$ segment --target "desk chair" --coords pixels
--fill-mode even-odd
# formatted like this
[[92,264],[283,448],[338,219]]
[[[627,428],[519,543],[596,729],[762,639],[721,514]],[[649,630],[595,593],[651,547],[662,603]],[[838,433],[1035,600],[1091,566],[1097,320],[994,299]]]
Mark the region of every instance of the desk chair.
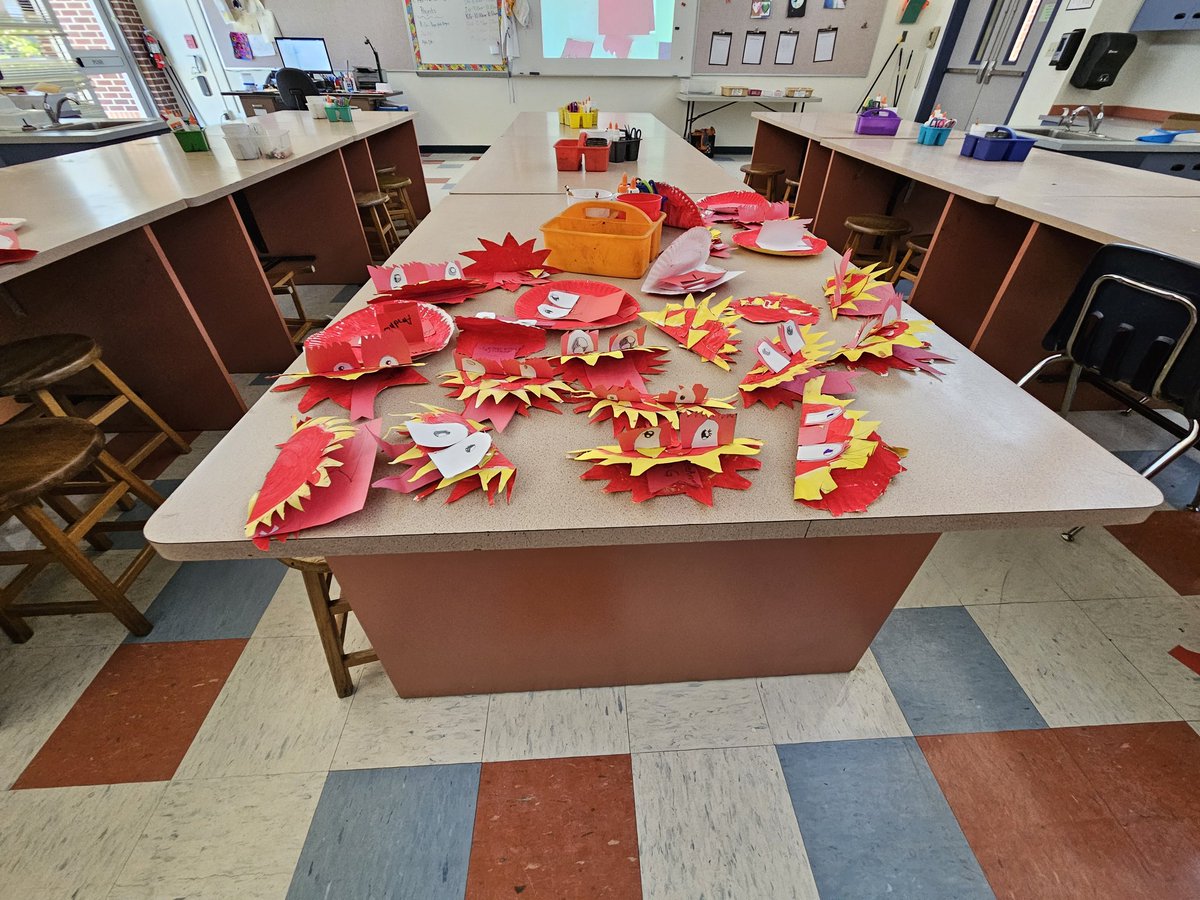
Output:
[[[1197,329],[1200,300],[1200,265],[1151,250],[1114,243],[1101,248],[1092,259],[1042,343],[1052,354],[1033,367],[1017,384],[1025,386],[1049,366],[1059,362],[1069,363],[1070,370],[1060,412],[1065,415],[1070,409],[1079,381],[1086,381],[1174,436],[1177,442],[1140,471],[1150,479],[1200,440],[1200,333]],[[1182,413],[1189,423],[1185,428],[1146,405],[1151,400]],[[1070,542],[1083,526],[1064,532],[1063,539]],[[1196,510],[1200,503],[1200,490],[1188,509]]]
[[302,110],[307,108],[305,98],[311,96],[317,96],[319,92],[309,75],[301,69],[285,67],[278,70],[276,74],[276,85],[281,98],[281,104],[284,108],[292,110]]

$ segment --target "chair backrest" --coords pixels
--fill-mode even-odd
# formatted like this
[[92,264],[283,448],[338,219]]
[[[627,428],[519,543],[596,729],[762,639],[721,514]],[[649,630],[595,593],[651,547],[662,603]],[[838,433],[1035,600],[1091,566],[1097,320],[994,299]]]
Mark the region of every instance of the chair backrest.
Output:
[[1190,418],[1200,417],[1200,327],[1196,327],[1196,312],[1200,307],[1200,265],[1152,250],[1120,244],[1102,246],[1090,262],[1042,343],[1047,350],[1068,353],[1075,362],[1107,379],[1179,407]]
[[281,97],[282,104],[285,108],[297,110],[306,108],[305,97],[318,95],[318,91],[310,76],[301,69],[285,67],[278,70],[276,74],[276,84]]

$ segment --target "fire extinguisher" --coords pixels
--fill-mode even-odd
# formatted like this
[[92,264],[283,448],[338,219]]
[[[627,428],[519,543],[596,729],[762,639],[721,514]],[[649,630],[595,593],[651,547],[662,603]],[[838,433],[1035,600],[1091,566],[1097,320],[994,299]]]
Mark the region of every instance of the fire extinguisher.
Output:
[[158,40],[148,28],[143,27],[142,32],[143,41],[149,54],[154,62],[157,68],[161,70],[166,68],[166,60],[161,45]]

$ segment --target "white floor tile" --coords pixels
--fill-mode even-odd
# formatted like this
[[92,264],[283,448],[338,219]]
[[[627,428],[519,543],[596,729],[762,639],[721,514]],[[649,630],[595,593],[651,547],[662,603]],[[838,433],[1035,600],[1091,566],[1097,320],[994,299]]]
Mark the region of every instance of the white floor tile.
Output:
[[251,638],[175,775],[176,780],[327,771],[351,705],[335,695],[321,647],[315,638]]
[[1073,542],[1065,542],[1056,531],[1046,532],[1046,539],[1037,543],[1038,559],[1073,600],[1085,600],[1133,597],[1168,596],[1177,593],[1133,553],[1103,527],[1086,528],[1078,534]]
[[624,688],[588,688],[586,689],[499,694],[491,695],[484,744],[484,761],[494,761],[628,753],[629,749]]
[[106,897],[166,787],[164,783],[152,783],[23,790],[0,793],[0,844],[5,848],[0,858],[0,891],[5,897],[44,900],[67,898],[74,900],[100,900]]
[[1200,651],[1200,602],[1176,597],[1160,598],[1086,601],[1078,604],[1097,627],[1185,719],[1200,719],[1200,676],[1168,654],[1177,645]]
[[[300,637],[319,642],[311,605],[308,599],[302,575],[298,570],[288,569],[276,592],[253,632],[253,638]],[[351,615],[345,641],[346,652],[369,648],[370,644],[362,630],[356,617]],[[365,672],[375,668],[377,664],[365,668],[357,667],[350,671],[356,680]],[[340,596],[340,588],[335,578],[330,593],[335,597]]]
[[349,769],[478,762],[482,759],[485,726],[488,718],[489,697],[485,695],[421,698],[401,698],[380,666],[370,666],[360,677],[345,726],[333,760],[332,769]]
[[771,746],[634,754],[632,761],[644,899],[649,900],[681,900],[688,897],[721,900],[802,898],[816,900],[817,892],[776,752]]
[[214,900],[281,900],[287,896],[292,877],[292,872],[267,875],[216,875],[202,879],[178,879],[167,875],[150,884],[138,885],[118,885],[106,896],[105,900]]
[[1066,600],[1068,596],[1037,558],[1036,545],[1039,540],[1046,539],[1029,531],[1001,531],[955,532],[942,535],[928,557],[926,566],[931,562],[963,604]]
[[944,606],[962,604],[958,593],[930,556],[919,570],[897,604],[897,608],[911,608]]
[[1050,727],[1059,727],[1176,720],[1180,718],[1152,686],[1106,638],[1074,602],[1055,603],[987,605],[970,608],[972,616]]
[[291,877],[325,781],[323,772],[178,782],[169,785],[116,882],[123,887],[153,886],[165,878],[171,883],[201,888],[212,879],[245,879],[252,883],[257,879]]
[[761,700],[754,679],[627,686],[626,691],[630,752],[770,745],[771,738]]
[[62,648],[34,646],[37,634],[25,645],[0,645],[0,791],[7,789],[19,776],[111,655],[111,646],[81,646],[65,652]]
[[758,681],[774,744],[821,741],[830,741],[909,736],[911,731],[872,653],[868,650],[858,665],[851,673],[765,678]]
[[[1119,410],[1073,411],[1067,415],[1068,421],[1107,449],[1114,451],[1136,451],[1152,449],[1165,449],[1175,440],[1162,429],[1140,416],[1133,414],[1123,415]],[[1182,416],[1174,411],[1162,410],[1163,414],[1180,424],[1187,425]],[[1192,450],[1196,459],[1200,461],[1200,451]]]

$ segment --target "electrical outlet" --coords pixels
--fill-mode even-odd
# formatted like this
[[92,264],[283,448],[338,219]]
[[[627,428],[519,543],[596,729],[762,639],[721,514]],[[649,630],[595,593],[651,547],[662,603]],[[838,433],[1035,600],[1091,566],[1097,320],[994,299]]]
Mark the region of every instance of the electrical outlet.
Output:
[[936,26],[929,31],[926,41],[926,47],[932,49],[936,46],[941,30],[941,26]]

